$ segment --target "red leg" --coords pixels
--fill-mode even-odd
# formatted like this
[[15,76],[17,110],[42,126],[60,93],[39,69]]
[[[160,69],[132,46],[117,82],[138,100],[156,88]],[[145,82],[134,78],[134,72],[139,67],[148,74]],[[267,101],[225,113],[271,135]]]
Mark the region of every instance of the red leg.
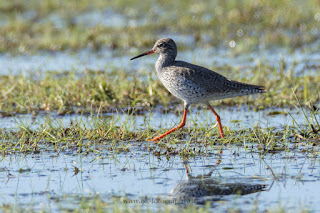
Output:
[[221,138],[224,138],[223,129],[221,123],[220,117],[210,105],[208,104],[209,109],[213,112],[216,117],[218,123],[219,129],[221,136]]
[[208,176],[211,176],[216,169],[217,169],[221,162],[222,156],[223,151],[221,149],[219,152],[219,155],[216,161],[216,163],[215,168],[211,170],[208,174]]
[[223,151],[221,150],[220,149],[218,160],[217,158],[216,164],[216,168],[221,162],[221,160]]
[[184,127],[185,125],[187,113],[187,108],[184,109],[183,119],[181,123],[177,126],[175,127],[163,134],[148,141],[158,141],[160,139],[173,132],[180,128]]
[[184,163],[185,169],[187,176],[189,176],[189,170],[186,163],[185,165]]

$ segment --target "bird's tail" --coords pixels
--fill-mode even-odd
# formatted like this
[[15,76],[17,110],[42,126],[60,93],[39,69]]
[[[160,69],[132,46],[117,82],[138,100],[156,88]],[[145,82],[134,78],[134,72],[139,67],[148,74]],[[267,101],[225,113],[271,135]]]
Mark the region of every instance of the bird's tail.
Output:
[[265,93],[266,91],[264,86],[255,85],[243,83],[242,82],[230,81],[230,86],[237,90],[241,93],[246,93],[243,95],[246,95],[258,93]]

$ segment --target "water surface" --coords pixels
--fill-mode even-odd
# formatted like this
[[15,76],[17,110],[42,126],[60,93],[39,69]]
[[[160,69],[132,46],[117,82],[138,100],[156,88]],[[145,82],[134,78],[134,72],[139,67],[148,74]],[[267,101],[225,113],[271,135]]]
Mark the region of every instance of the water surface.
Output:
[[[129,200],[156,199],[167,199],[173,189],[187,178],[184,166],[184,160],[177,156],[172,156],[169,161],[164,157],[157,157],[141,149],[149,144],[145,143],[142,148],[133,145],[132,152],[119,154],[115,154],[106,152],[98,156],[91,154],[86,156],[79,154],[62,153],[58,154],[45,152],[35,155],[21,156],[8,156],[2,159],[0,164],[1,172],[0,182],[3,187],[0,194],[1,203],[18,203],[28,205],[32,203],[36,208],[50,206],[54,208],[65,201],[56,202],[54,198],[66,195],[75,195],[88,196],[99,195],[107,202],[114,196],[126,196]],[[277,209],[279,203],[290,212],[305,208],[316,211],[320,210],[318,204],[320,200],[318,193],[320,186],[319,158],[306,155],[298,150],[293,152],[281,152],[274,154],[265,154],[262,160],[261,154],[253,150],[236,147],[226,147],[222,155],[222,161],[219,166],[215,168],[215,163],[218,157],[216,150],[209,150],[206,156],[197,156],[186,161],[192,175],[204,175],[212,171],[212,178],[225,183],[241,182],[255,184],[265,184],[268,190],[242,196],[230,195],[219,197],[226,202],[213,202],[211,207],[217,211],[224,211],[230,208],[245,210],[252,210],[256,205],[260,212],[269,209]],[[66,206],[75,205],[79,200],[67,201]],[[151,202],[147,206],[155,209],[159,205]],[[79,168],[79,172],[75,174],[75,167]],[[4,170],[9,169],[10,175]]]

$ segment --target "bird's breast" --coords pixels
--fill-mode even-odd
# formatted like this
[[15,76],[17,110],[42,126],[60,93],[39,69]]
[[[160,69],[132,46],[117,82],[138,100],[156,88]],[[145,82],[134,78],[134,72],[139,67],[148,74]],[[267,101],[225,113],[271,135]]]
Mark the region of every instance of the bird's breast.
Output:
[[205,93],[204,89],[190,80],[186,78],[181,75],[177,75],[176,73],[164,72],[158,72],[158,76],[161,81],[171,94],[178,98],[183,100],[189,103],[194,103],[200,101],[200,103],[202,99],[205,94]]

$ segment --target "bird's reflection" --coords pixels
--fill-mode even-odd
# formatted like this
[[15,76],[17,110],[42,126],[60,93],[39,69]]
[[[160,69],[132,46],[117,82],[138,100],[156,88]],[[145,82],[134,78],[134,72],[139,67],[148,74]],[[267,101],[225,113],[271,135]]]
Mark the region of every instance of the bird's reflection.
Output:
[[[266,186],[265,184],[261,184],[247,183],[252,181],[253,179],[245,178],[237,179],[239,180],[224,178],[223,177],[215,178],[211,177],[216,168],[210,171],[209,173],[197,176],[192,176],[188,167],[185,163],[185,168],[187,176],[186,180],[179,183],[171,192],[173,197],[181,202],[194,202],[200,204],[206,201],[218,201],[223,199],[227,195],[245,195],[258,192],[265,190]],[[219,164],[215,165],[218,166]]]

